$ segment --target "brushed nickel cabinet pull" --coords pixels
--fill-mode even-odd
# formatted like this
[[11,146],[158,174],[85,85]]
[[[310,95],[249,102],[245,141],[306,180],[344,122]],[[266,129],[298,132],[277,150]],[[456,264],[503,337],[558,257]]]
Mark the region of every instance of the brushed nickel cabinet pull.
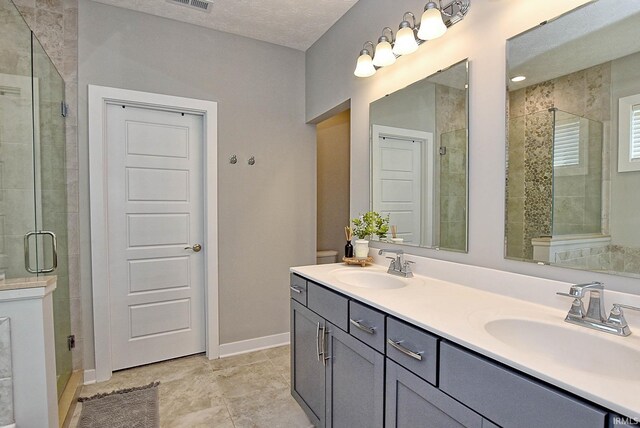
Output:
[[402,341],[395,341],[391,339],[388,339],[387,341],[389,345],[390,345],[402,353],[406,355],[419,361],[422,361],[423,357],[422,358],[421,352],[415,352],[401,345]]
[[362,323],[362,320],[356,320],[350,319],[350,323],[359,329],[369,334],[375,334],[375,327],[371,327],[366,325]]

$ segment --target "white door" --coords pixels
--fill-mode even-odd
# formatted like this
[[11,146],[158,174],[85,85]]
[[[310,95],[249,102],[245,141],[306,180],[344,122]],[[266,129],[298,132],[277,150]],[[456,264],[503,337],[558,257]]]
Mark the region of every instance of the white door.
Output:
[[108,241],[111,347],[112,369],[116,370],[205,351],[204,252],[193,246],[203,244],[203,117],[198,115],[139,107],[108,104],[106,108],[106,139],[108,203]]
[[403,238],[403,243],[420,244],[421,228],[421,196],[422,174],[421,170],[422,148],[421,140],[409,140],[387,136],[379,136],[378,144],[374,146],[373,168],[374,180],[373,188],[374,198],[373,210],[390,215],[390,225],[396,225],[398,238]]

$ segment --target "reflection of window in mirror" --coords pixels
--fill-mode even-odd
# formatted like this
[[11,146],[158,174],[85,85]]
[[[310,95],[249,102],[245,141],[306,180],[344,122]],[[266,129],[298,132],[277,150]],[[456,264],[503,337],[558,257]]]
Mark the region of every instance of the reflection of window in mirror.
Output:
[[633,95],[619,98],[619,146],[618,151],[619,155],[618,168],[619,172],[640,171],[640,94]]
[[553,115],[554,120],[553,139],[553,167],[555,176],[584,175],[588,174],[588,122],[586,119],[560,111],[556,110]]

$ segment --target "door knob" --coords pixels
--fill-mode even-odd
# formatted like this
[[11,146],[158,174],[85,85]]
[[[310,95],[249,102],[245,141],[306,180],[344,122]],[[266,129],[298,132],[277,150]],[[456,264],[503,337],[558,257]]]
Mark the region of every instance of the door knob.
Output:
[[192,250],[197,253],[201,251],[202,247],[200,244],[196,244],[191,247],[188,246],[183,249],[188,249]]

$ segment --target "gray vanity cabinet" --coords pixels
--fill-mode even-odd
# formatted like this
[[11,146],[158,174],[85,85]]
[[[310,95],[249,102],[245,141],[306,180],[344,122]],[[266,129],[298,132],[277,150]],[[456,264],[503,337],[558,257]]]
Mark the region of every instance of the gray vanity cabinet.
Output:
[[327,407],[326,426],[334,428],[382,428],[384,424],[384,356],[338,328],[330,324],[327,339],[327,351],[329,358],[327,362],[328,377],[327,392]]
[[320,336],[324,321],[321,317],[294,300],[291,300],[291,391],[293,396],[305,411],[313,424],[317,427],[324,427],[326,410],[325,403],[326,379],[325,366],[321,360],[320,347]]
[[414,427],[447,428],[463,427],[470,428],[538,428],[542,427],[611,428],[636,426],[629,419],[616,416],[602,408],[446,340],[422,329],[299,276],[291,275],[291,393],[317,428],[397,428]]
[[387,358],[386,389],[386,399],[385,420],[387,428],[410,428],[424,426],[432,428],[478,428],[494,426],[479,415],[442,392],[438,389],[416,375]]
[[[316,427],[337,428],[382,428],[384,424],[384,355],[363,343],[345,331],[348,327],[349,300],[345,297],[309,281],[293,276],[291,285],[305,291],[307,307],[300,303],[300,293],[291,290],[291,390],[293,396]],[[383,326],[378,333],[384,336]]]

